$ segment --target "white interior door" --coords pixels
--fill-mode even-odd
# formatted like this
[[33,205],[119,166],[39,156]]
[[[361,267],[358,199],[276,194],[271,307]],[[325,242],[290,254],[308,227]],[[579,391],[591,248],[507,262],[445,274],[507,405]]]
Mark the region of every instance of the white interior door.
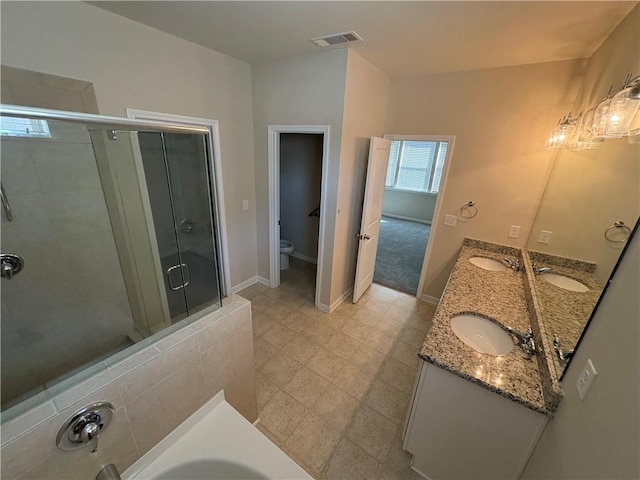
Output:
[[353,303],[356,303],[372,283],[374,272],[377,249],[385,181],[391,142],[390,140],[372,136],[370,145],[361,224],[359,234],[359,243],[354,288]]

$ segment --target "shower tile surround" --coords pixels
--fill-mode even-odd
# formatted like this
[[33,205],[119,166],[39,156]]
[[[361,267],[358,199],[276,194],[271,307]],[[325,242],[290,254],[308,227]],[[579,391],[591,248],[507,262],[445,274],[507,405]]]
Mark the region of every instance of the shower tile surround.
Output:
[[[2,479],[56,478],[75,479],[93,478],[104,464],[114,463],[122,472],[207,401],[223,389],[228,402],[250,421],[256,420],[256,397],[254,380],[251,311],[249,301],[235,295],[224,300],[223,307],[211,313],[202,312],[199,319],[163,337],[131,356],[109,366],[88,379],[60,393],[49,401],[2,425]],[[112,425],[101,435],[99,449],[94,455],[84,449],[68,452],[59,451],[55,445],[55,436],[59,427],[74,411],[88,403],[101,400],[108,401],[114,405],[116,412]]]

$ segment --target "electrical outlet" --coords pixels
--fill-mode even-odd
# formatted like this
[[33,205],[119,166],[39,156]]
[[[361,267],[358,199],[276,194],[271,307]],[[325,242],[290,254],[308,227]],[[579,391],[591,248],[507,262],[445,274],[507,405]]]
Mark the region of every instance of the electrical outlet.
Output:
[[511,238],[518,238],[520,233],[521,227],[516,225],[511,225],[508,233],[508,237]]
[[248,204],[248,200],[244,199],[246,200],[242,200],[242,209],[244,210],[248,210],[249,206]]
[[597,372],[591,360],[592,359],[588,359],[576,383],[576,386],[580,400],[584,399],[593,383],[597,374]]
[[455,215],[445,215],[444,224],[448,226],[454,227],[457,223],[457,216]]
[[541,230],[540,234],[538,238],[538,243],[549,244],[552,233],[553,232],[549,231]]

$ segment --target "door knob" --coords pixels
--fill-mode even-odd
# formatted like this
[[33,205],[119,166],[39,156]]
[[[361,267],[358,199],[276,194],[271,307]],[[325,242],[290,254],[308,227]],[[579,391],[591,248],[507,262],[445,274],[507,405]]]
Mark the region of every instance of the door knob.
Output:
[[355,236],[361,240],[367,240],[371,238],[370,236],[366,234],[362,234],[358,233],[359,234],[355,234],[357,235]]

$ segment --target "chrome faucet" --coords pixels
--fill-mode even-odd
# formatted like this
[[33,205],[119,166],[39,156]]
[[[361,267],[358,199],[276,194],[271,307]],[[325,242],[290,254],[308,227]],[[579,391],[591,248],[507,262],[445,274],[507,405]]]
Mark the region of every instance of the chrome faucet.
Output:
[[526,333],[523,333],[510,327],[507,327],[507,331],[513,336],[517,339],[517,345],[520,347],[522,356],[526,359],[531,359],[531,356],[536,352],[536,348],[531,327],[529,327]]
[[520,267],[519,260],[515,260],[515,261],[505,257],[504,259],[503,257],[503,262],[507,264],[511,269],[517,272],[520,271]]
[[561,365],[564,367],[573,356],[575,350],[563,351],[559,337],[554,332],[554,338],[553,347],[556,352],[559,359]]
[[536,267],[536,264],[534,263],[533,262],[532,266],[534,273],[535,274],[539,275],[543,273],[551,271],[551,268],[549,267]]

